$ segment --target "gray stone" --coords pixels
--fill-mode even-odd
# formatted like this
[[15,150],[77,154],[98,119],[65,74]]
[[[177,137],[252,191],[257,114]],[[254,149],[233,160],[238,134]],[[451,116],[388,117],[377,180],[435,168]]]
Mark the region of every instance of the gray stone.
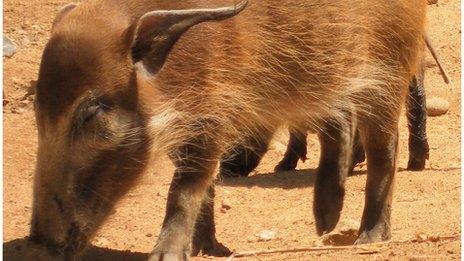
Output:
[[7,57],[12,57],[17,51],[17,49],[13,42],[8,38],[4,36],[3,39],[3,55]]

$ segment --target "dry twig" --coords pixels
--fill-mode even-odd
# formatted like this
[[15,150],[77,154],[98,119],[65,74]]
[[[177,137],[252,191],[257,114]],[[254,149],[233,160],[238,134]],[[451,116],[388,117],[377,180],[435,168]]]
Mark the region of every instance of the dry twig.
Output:
[[[294,248],[286,249],[267,250],[257,251],[250,251],[240,252],[234,253],[225,260],[230,261],[237,257],[246,257],[253,256],[257,257],[258,255],[275,254],[303,252],[325,251],[329,251],[354,250],[361,250],[360,254],[365,255],[378,253],[383,249],[380,247],[390,244],[402,244],[404,243],[419,242],[414,239],[410,239],[403,241],[392,241],[376,243],[368,245],[363,245],[335,246],[313,247]],[[460,238],[459,234],[458,236],[454,235],[455,236],[439,236],[439,240],[449,240],[458,239]]]

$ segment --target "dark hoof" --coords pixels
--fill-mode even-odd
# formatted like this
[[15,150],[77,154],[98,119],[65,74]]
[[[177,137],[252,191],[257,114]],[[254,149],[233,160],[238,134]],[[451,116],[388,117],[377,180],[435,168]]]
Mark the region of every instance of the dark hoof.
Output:
[[414,171],[420,171],[425,169],[426,158],[425,157],[421,158],[417,158],[410,156],[408,163],[407,170]]
[[338,186],[333,186],[327,185],[324,187],[321,185],[316,188],[315,187],[314,209],[313,209],[315,217],[316,223],[316,227],[318,235],[322,235],[331,232],[336,226],[339,220],[343,204],[344,192],[344,188],[335,188]]
[[365,158],[365,153],[363,149],[358,149],[360,148],[356,149],[355,150],[353,156],[353,160],[352,164],[354,168],[356,165],[361,163],[365,161],[366,157]]
[[207,244],[199,248],[200,247],[194,247],[193,252],[192,250],[191,256],[196,256],[200,254],[200,250],[203,255],[205,255],[219,257],[226,257],[231,255],[232,251],[224,245],[215,240],[215,241],[216,242]]
[[410,141],[409,146],[409,159],[408,163],[407,170],[414,171],[420,171],[424,169],[425,169],[425,164],[427,159],[429,159],[429,146],[426,138],[423,140],[416,140]]
[[282,160],[279,164],[275,166],[274,170],[275,172],[292,171],[296,169],[297,163],[289,162]]
[[388,241],[391,237],[390,233],[387,231],[382,231],[379,229],[373,229],[369,231],[363,231],[359,236],[354,245],[367,244],[379,242]]

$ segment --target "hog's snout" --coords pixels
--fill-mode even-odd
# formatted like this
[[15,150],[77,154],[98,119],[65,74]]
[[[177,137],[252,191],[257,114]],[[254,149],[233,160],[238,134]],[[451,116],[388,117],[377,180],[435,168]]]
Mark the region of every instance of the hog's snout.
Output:
[[71,222],[69,227],[62,231],[56,230],[56,227],[51,227],[49,223],[41,221],[39,217],[35,216],[33,219],[29,241],[30,246],[35,249],[40,257],[48,256],[43,260],[72,260],[78,256],[84,249],[86,245],[86,241],[77,223]]

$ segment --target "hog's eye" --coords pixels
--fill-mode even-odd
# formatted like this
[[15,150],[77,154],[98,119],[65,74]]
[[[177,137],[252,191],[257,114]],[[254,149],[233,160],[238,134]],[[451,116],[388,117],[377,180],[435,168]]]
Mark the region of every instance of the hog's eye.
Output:
[[95,104],[97,105],[92,105],[87,108],[86,109],[81,116],[81,123],[82,125],[86,125],[90,123],[91,121],[100,116],[101,116],[101,113],[103,113],[103,106],[100,104]]
[[87,134],[91,134],[94,137],[96,133],[100,137],[100,133],[106,132],[107,125],[107,121],[105,115],[112,108],[101,100],[91,100],[83,103],[78,106],[74,119],[72,126],[72,131],[74,138]]

